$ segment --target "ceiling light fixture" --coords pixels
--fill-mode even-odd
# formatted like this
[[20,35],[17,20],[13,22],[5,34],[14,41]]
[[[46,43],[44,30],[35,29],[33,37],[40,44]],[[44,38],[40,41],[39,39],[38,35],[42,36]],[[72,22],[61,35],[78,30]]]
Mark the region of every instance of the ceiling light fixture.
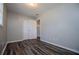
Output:
[[29,6],[33,7],[37,7],[38,4],[36,3],[28,3]]

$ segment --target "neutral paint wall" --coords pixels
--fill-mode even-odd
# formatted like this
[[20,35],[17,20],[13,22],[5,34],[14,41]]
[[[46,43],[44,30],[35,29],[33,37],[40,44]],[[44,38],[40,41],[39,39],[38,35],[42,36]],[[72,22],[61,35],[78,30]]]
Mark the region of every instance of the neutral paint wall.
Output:
[[7,40],[9,41],[13,41],[22,39],[22,22],[24,21],[20,20],[23,18],[19,16],[21,15],[14,13],[8,12],[8,19],[7,32]]
[[4,34],[3,38],[5,41],[6,43],[7,41],[7,24],[8,20],[7,17],[8,19],[7,14],[7,7],[5,3],[4,5],[4,6],[3,10],[4,8],[3,13],[3,36]]
[[[6,4],[1,4],[0,3],[0,12],[2,9],[2,14],[0,14],[0,18],[1,16],[3,17],[1,18],[0,19],[2,19],[2,26],[1,24],[0,27],[0,54],[1,54],[7,41],[7,11]],[[1,6],[2,5],[2,8]]]
[[47,42],[52,43],[50,44],[55,44],[59,46],[64,47],[71,50],[79,52],[79,4],[60,4],[58,5],[53,7],[53,9],[48,11],[48,12],[45,13],[41,15],[38,19],[40,19],[40,27],[41,27],[40,29],[41,33],[40,31],[41,36],[41,40]]
[[[11,12],[8,12],[8,26],[7,30],[8,34],[8,42],[14,41],[23,40],[24,38],[24,32],[23,34],[24,28],[23,29],[24,26],[24,21],[30,20],[34,20],[30,18],[29,18],[26,16],[15,13]],[[27,23],[26,25],[28,25]]]

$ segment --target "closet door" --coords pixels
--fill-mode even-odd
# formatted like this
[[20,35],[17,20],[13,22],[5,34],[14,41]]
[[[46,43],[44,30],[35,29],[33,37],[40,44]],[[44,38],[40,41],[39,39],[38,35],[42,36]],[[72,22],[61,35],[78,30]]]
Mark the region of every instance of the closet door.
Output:
[[36,39],[37,37],[37,33],[36,22],[35,20],[29,20],[29,36],[28,34],[30,40],[31,39]]
[[29,32],[28,34],[28,21],[24,20],[23,27],[23,39],[29,39],[28,36]]
[[24,39],[36,39],[37,38],[37,34],[36,21],[35,20],[24,20]]

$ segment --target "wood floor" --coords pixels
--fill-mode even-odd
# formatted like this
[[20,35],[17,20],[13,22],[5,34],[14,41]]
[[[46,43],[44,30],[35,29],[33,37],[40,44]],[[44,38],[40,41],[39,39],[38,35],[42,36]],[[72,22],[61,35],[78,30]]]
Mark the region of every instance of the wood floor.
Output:
[[45,42],[40,41],[40,40],[33,39],[31,40],[26,40],[18,42],[10,43],[8,44],[5,50],[4,55],[77,55],[77,53],[72,52],[68,50],[63,49],[59,47],[49,44]]

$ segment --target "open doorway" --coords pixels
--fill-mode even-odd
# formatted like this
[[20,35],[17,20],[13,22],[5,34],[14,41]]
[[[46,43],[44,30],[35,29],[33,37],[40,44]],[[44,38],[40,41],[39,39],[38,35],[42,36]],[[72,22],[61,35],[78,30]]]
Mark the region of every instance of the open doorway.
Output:
[[37,20],[37,39],[41,40],[40,39],[40,20],[41,19]]

